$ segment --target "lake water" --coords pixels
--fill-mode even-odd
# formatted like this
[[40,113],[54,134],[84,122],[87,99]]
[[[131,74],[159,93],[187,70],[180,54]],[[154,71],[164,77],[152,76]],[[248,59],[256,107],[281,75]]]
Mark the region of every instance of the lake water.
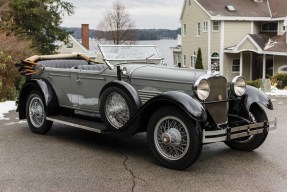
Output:
[[[175,47],[177,44],[177,40],[157,40],[155,41],[137,41],[136,45],[157,45],[158,48],[161,53],[161,54],[164,59],[164,63],[165,63],[170,66],[173,66],[173,55],[171,49],[170,51],[170,47]],[[91,40],[93,41],[90,41],[90,45],[91,51],[95,50],[98,51],[98,50],[97,46],[99,42],[95,40]]]

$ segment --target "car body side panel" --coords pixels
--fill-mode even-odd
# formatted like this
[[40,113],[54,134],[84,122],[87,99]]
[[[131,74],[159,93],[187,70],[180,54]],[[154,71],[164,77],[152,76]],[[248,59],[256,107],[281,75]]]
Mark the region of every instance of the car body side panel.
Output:
[[62,69],[52,68],[45,68],[45,70],[41,76],[46,76],[46,77],[49,81],[53,87],[55,91],[59,101],[60,106],[65,107],[72,107],[71,97],[70,99],[69,96],[71,88],[71,69],[61,68]]
[[106,82],[106,79],[104,74],[96,71],[86,70],[72,70],[71,75],[71,91],[69,96],[71,99],[72,104],[73,102],[73,107],[78,108],[82,110],[89,111],[98,111],[99,109],[99,98],[101,89],[105,86]]

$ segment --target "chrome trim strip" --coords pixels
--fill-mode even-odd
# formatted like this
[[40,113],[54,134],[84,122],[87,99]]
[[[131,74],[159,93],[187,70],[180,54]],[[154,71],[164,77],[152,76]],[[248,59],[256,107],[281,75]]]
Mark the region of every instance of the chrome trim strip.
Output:
[[85,126],[72,123],[68,122],[53,118],[49,117],[46,117],[47,120],[62,124],[63,124],[74,127],[90,131],[98,133],[102,133],[102,131],[98,129]]
[[239,138],[258,134],[264,133],[264,131],[271,131],[276,129],[277,127],[277,119],[276,117],[274,121],[256,123],[242,126],[225,129],[213,131],[207,131],[203,130],[203,143],[209,143],[220,142]]

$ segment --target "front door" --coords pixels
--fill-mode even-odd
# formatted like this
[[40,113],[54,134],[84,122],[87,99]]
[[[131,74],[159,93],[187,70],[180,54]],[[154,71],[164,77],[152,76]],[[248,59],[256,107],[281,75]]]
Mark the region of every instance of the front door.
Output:
[[262,79],[263,69],[263,55],[260,55],[256,53],[253,53],[252,71],[252,80]]
[[73,72],[73,78],[71,78],[71,92],[73,95],[73,106],[81,110],[94,112],[99,110],[99,95],[101,90],[105,84],[106,83],[105,76],[102,72],[95,71],[91,70],[76,70]]

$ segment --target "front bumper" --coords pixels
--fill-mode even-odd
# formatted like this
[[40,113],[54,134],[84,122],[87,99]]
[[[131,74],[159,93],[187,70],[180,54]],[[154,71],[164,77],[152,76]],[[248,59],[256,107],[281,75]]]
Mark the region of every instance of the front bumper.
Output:
[[276,117],[274,121],[273,121],[250,124],[237,127],[234,127],[220,130],[212,131],[207,131],[203,130],[203,142],[204,144],[209,143],[220,142],[225,141],[229,141],[233,139],[255,135],[274,130],[277,128],[277,120]]

